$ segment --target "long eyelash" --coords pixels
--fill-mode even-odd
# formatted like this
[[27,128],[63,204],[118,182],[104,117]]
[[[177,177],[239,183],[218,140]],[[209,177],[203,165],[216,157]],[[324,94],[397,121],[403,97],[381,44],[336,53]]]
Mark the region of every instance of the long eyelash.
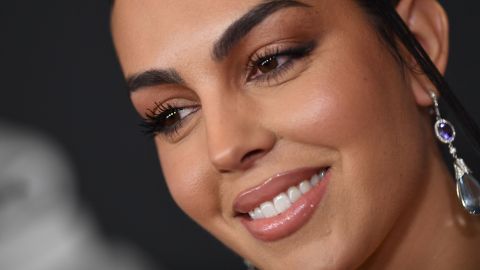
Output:
[[161,119],[162,114],[168,111],[180,109],[176,107],[169,104],[166,105],[155,102],[153,109],[149,109],[145,116],[141,121],[140,125],[143,129],[142,133],[147,136],[152,137],[158,134],[162,134],[168,137],[171,137],[178,133],[178,131],[182,126],[182,121],[178,121],[174,126],[170,127],[161,127],[159,123],[158,123]]
[[249,74],[261,63],[269,58],[274,57],[285,56],[289,56],[292,58],[290,60],[278,68],[268,73],[258,76],[256,80],[262,82],[264,81],[269,82],[273,79],[277,79],[289,69],[293,67],[293,60],[300,59],[309,55],[313,50],[316,46],[316,41],[310,41],[306,43],[296,47],[286,48],[288,49],[281,50],[277,47],[268,49],[262,52],[256,53],[249,62],[247,66],[247,74]]

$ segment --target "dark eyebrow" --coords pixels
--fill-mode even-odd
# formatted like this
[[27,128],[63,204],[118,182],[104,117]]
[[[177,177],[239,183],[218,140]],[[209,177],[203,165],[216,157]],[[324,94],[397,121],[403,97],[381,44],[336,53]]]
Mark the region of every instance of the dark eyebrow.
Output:
[[[255,27],[271,15],[280,9],[292,7],[312,7],[309,5],[293,0],[263,0],[261,3],[251,9],[229,26],[218,40],[214,44],[212,54],[215,60],[219,61],[228,55],[231,49]],[[137,90],[144,87],[155,86],[163,84],[185,84],[185,82],[176,70],[172,69],[151,69],[146,71],[127,77],[126,81],[129,93],[135,92]]]
[[255,27],[263,21],[269,16],[281,9],[291,7],[312,7],[308,5],[294,0],[268,0],[270,1],[265,1],[249,10],[249,11],[229,26],[220,38],[215,43],[212,52],[214,60],[219,61],[228,55],[231,49]]
[[126,81],[129,92],[131,93],[143,87],[154,86],[164,84],[184,84],[184,81],[178,73],[178,72],[173,69],[152,69],[150,70],[129,76]]

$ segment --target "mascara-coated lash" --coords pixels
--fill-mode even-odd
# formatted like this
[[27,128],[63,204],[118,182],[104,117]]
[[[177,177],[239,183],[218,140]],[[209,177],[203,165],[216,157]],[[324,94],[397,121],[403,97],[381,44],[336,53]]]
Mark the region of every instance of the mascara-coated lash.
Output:
[[[289,68],[293,67],[293,63],[295,60],[303,58],[307,56],[316,48],[317,42],[313,40],[297,46],[290,47],[285,49],[280,49],[279,47],[268,49],[262,52],[256,53],[252,58],[247,67],[247,82],[253,81],[260,82],[269,82],[273,79],[278,79],[284,72],[288,71]],[[259,75],[252,79],[252,72],[256,71],[259,65],[266,60],[279,57],[289,57],[290,59],[270,72]]]
[[[154,109],[149,109],[148,112],[140,125],[145,128],[144,134],[151,136],[158,134],[163,134],[166,136],[170,137],[176,134],[181,127],[184,119],[176,119],[172,117],[181,117],[180,113],[184,110],[195,108],[191,106],[183,107],[176,107],[170,104],[163,104],[155,103]],[[169,120],[173,123],[165,123],[165,121],[169,121]],[[195,109],[192,113],[197,110]]]

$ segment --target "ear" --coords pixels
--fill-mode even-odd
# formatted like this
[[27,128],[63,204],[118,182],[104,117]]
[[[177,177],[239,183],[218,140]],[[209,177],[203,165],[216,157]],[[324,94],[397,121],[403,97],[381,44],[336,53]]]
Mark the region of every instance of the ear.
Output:
[[[412,32],[430,57],[432,61],[443,75],[446,69],[448,59],[449,37],[448,18],[444,9],[436,0],[401,0],[397,7],[397,11]],[[410,72],[411,82],[411,86],[413,93],[418,105],[423,106],[429,106],[433,103],[428,93],[434,89],[431,83],[425,75],[414,72]],[[411,57],[406,58],[411,60]]]

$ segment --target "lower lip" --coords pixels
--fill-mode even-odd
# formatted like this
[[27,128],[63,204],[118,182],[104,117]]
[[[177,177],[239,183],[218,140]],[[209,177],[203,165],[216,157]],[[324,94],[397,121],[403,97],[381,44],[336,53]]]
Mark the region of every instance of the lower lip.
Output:
[[321,201],[325,193],[330,175],[330,171],[329,169],[322,180],[308,192],[300,197],[291,207],[284,212],[274,217],[254,220],[245,216],[240,217],[240,220],[250,233],[256,238],[263,241],[273,241],[281,239],[294,233],[304,226],[309,221],[315,210]]

